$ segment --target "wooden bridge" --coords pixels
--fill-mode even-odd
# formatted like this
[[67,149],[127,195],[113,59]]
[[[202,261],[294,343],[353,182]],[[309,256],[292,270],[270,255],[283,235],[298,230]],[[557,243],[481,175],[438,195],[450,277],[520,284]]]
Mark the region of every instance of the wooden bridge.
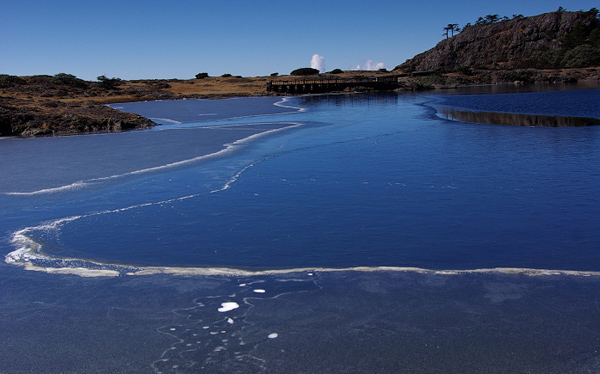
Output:
[[301,79],[282,81],[273,81],[267,82],[267,92],[286,93],[298,94],[315,93],[340,92],[349,89],[357,91],[374,91],[393,90],[399,88],[400,84],[398,78],[402,76],[406,76],[409,74],[402,74],[400,75],[393,75],[347,78],[323,78]]

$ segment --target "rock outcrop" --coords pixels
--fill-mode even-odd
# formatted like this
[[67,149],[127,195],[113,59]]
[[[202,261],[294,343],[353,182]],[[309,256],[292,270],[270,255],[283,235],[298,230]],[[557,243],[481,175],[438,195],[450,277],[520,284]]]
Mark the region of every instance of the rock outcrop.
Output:
[[59,109],[55,107],[50,111],[46,111],[35,108],[4,106],[0,106],[0,136],[22,136],[26,137],[52,135],[71,135],[88,133],[116,132],[153,127],[155,123],[139,115],[117,111],[102,105],[92,105],[83,107],[66,106]]
[[157,124],[141,116],[112,109],[91,100],[115,93],[115,89],[103,89],[98,83],[85,81],[68,74],[58,74],[53,77],[47,76],[18,77],[0,74],[0,136],[27,136],[70,135],[88,133],[113,132],[147,128]]
[[598,20],[593,11],[587,12],[577,12],[557,11],[536,16],[502,21],[494,23],[469,27],[455,36],[442,40],[435,47],[408,60],[396,68],[405,72],[424,71],[450,72],[468,68],[482,68],[509,69],[535,67],[531,59],[532,54],[537,51],[563,48],[565,37],[574,31],[579,22],[582,27],[595,27]]

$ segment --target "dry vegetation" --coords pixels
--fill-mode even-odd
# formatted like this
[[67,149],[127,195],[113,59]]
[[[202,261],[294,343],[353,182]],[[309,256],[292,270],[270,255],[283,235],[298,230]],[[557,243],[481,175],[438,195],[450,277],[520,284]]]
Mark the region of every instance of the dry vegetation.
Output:
[[169,80],[148,80],[128,81],[123,85],[119,87],[119,92],[113,92],[111,96],[102,98],[102,102],[117,102],[136,101],[150,99],[212,98],[216,98],[238,96],[257,96],[266,95],[266,83],[268,79],[264,77],[254,77],[250,78],[240,77],[208,77],[203,79],[180,80],[173,79]]
[[40,76],[20,77],[0,75],[0,136],[29,136],[62,135],[96,132],[113,132],[153,126],[153,122],[137,115],[120,112],[109,108],[102,104],[124,102],[154,100],[167,100],[185,98],[216,98],[236,96],[252,96],[265,95],[267,78],[215,77],[187,80],[154,80],[118,81],[113,87],[105,87],[97,82],[88,82],[67,74],[58,74],[54,76]]

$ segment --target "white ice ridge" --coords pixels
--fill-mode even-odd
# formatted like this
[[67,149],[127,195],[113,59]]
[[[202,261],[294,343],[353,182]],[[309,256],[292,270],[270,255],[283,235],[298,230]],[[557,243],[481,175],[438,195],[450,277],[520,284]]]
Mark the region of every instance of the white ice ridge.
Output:
[[[227,143],[223,145],[224,148],[216,152],[199,156],[189,159],[179,161],[167,164],[133,171],[121,174],[117,174],[105,177],[94,178],[84,181],[78,181],[68,185],[29,192],[4,192],[3,195],[26,196],[53,193],[73,189],[82,188],[94,183],[126,177],[159,171],[181,166],[222,156],[232,152],[240,146],[264,136],[280,131],[304,125],[302,123],[294,122],[277,122],[278,124],[289,125],[274,129],[263,131],[235,141],[231,143]],[[216,130],[231,127],[237,127],[240,125],[225,125],[221,126],[209,127],[205,129],[212,129]],[[258,126],[273,123],[256,123],[254,124],[244,124],[244,126]],[[218,191],[229,188],[229,185],[240,175],[235,175],[233,181],[228,182],[224,188]]]
[[[600,276],[600,271],[586,271],[551,269],[517,268],[491,268],[456,270],[436,270],[414,267],[407,267],[385,266],[338,268],[294,268],[254,271],[231,268],[215,267],[161,267],[155,266],[147,267],[107,264],[85,260],[68,258],[61,259],[51,257],[40,252],[42,246],[26,235],[29,231],[38,230],[56,230],[61,225],[88,216],[129,210],[137,207],[163,203],[193,197],[189,196],[156,203],[151,203],[81,216],[71,216],[33,227],[22,229],[13,234],[12,243],[18,248],[5,256],[5,263],[21,266],[26,270],[50,273],[73,274],[84,277],[129,276],[137,276],[161,274],[167,274],[175,276],[204,276],[208,275],[233,276],[257,276],[279,274],[305,273],[310,277],[316,272],[409,272],[440,275],[450,275],[488,273],[517,274],[532,276],[552,276],[556,275],[577,276]],[[42,260],[50,262],[54,266],[41,266],[34,264],[35,260]],[[223,304],[222,308],[231,308],[235,303]],[[253,291],[259,293],[266,292],[260,288]]]
[[[30,243],[23,244],[27,247],[20,248],[8,254],[5,258],[6,263],[23,266],[25,270],[37,271],[51,273],[74,274],[84,277],[113,276],[138,276],[162,274],[177,276],[256,276],[283,274],[305,273],[309,276],[313,276],[315,272],[409,272],[438,275],[483,274],[516,274],[530,276],[573,276],[600,277],[600,271],[585,271],[550,269],[518,268],[490,268],[455,270],[436,270],[414,267],[383,266],[339,268],[317,268],[319,267],[278,269],[254,271],[231,268],[215,267],[142,267],[123,265],[109,265],[96,262],[72,259],[53,259],[34,252],[40,245],[21,234],[15,234],[13,241],[16,245],[21,240]],[[55,267],[48,267],[36,266],[30,261],[34,258],[56,260],[63,266]],[[223,303],[221,308],[232,307],[235,303]],[[75,267],[69,267],[69,263],[76,261],[81,266]],[[84,262],[95,268],[81,267]]]
[[[195,195],[154,203],[148,203],[130,207],[78,216],[73,216],[60,219],[34,227],[25,228],[14,233],[11,242],[18,248],[5,256],[5,263],[21,266],[26,270],[50,273],[71,274],[87,277],[141,276],[145,275],[166,274],[177,276],[257,276],[279,274],[305,273],[310,277],[316,272],[409,272],[440,275],[450,275],[488,273],[517,274],[532,276],[552,276],[556,275],[577,276],[600,276],[600,271],[586,271],[551,269],[517,268],[490,268],[455,270],[436,270],[414,267],[383,266],[339,268],[327,268],[321,267],[277,269],[256,271],[219,267],[162,267],[156,266],[144,267],[125,265],[106,264],[87,260],[68,258],[55,258],[41,253],[42,245],[27,236],[28,232],[35,230],[56,230],[63,224],[82,218],[96,215],[124,211],[138,207],[164,203],[193,197]],[[37,260],[48,261],[53,266],[41,266],[33,263]],[[232,303],[224,303],[221,308],[228,308],[238,304]],[[255,288],[254,293],[262,293],[267,291]]]
[[30,196],[42,194],[48,194],[60,192],[73,189],[77,189],[85,187],[90,184],[82,181],[78,181],[71,184],[63,186],[53,188],[49,188],[31,192],[8,192],[2,193],[6,195],[19,196]]
[[[289,122],[290,126],[280,128],[260,133],[244,138],[232,143],[234,145],[239,145],[270,133],[286,129],[298,127],[304,125],[301,123],[297,123]],[[250,168],[255,167],[256,163],[251,163],[242,169],[237,173],[228,181],[226,182],[224,186],[218,189],[211,191],[211,193],[215,193],[229,189],[233,183],[237,181],[237,180],[244,172]],[[257,161],[257,163],[265,160],[274,156],[269,156]]]
[[299,107],[288,105],[283,104],[292,99],[292,97],[283,97],[282,100],[275,103],[272,105],[288,109],[292,109],[295,111],[280,113],[254,114],[250,115],[244,115],[235,117],[227,118],[228,121],[240,119],[244,118],[259,117],[282,115],[293,113],[297,113],[304,112],[308,111],[308,108]]
[[[161,267],[157,266],[143,267],[136,266],[107,264],[85,260],[69,258],[55,258],[41,253],[42,245],[27,236],[28,232],[36,230],[56,230],[62,225],[78,219],[95,215],[125,211],[134,208],[170,202],[190,198],[197,195],[185,196],[156,203],[149,203],[107,211],[93,213],[86,215],[68,217],[56,220],[34,227],[25,228],[14,233],[11,242],[18,248],[5,256],[5,263],[21,266],[26,270],[50,273],[71,274],[87,277],[141,276],[145,275],[166,274],[177,276],[204,276],[208,275],[231,276],[257,276],[279,274],[305,273],[310,277],[316,272],[409,272],[440,275],[450,275],[488,273],[517,274],[532,276],[552,276],[559,275],[596,277],[600,276],[600,271],[586,271],[551,269],[517,268],[491,268],[452,270],[436,270],[414,267],[382,266],[368,266],[344,268],[295,268],[254,271],[231,268],[217,267]],[[33,263],[37,260],[49,262],[53,266],[41,266]],[[235,303],[225,303],[221,308],[232,307]],[[267,291],[255,288],[254,293],[262,293]]]
[[281,101],[274,103],[274,105],[279,107],[298,110],[298,112],[304,112],[308,111],[308,108],[298,107],[293,106],[289,105],[285,105],[286,102],[291,100],[293,98],[289,97],[284,97]]
[[13,245],[17,246],[18,249],[5,255],[5,262],[11,264],[16,264],[22,262],[29,262],[33,259],[48,258],[40,254],[41,245],[33,240],[26,236],[27,233],[34,230],[44,230],[42,231],[56,230],[60,225],[76,220],[84,216],[72,216],[49,222],[35,227],[29,227],[18,231],[13,234],[12,241]]
[[584,271],[552,269],[518,268],[490,268],[454,270],[436,270],[414,267],[384,266],[359,266],[361,267],[337,268],[318,268],[313,267],[309,268],[300,268],[278,269],[254,271],[230,268],[170,267],[152,267],[140,268],[136,271],[126,273],[126,275],[141,275],[166,274],[186,276],[201,275],[244,276],[256,276],[282,274],[305,273],[310,276],[315,272],[411,272],[425,274],[448,275],[496,273],[507,274],[518,274],[530,276],[551,276],[556,275],[579,276],[600,276],[600,271]]
[[181,124],[182,122],[175,120],[167,118],[149,118],[150,120],[164,122],[174,124]]

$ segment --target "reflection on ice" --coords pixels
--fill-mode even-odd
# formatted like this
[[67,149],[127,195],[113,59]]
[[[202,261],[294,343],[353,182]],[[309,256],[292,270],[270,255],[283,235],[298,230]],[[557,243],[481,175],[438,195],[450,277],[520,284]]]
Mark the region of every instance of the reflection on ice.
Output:
[[556,116],[528,114],[485,112],[466,111],[451,109],[444,109],[440,110],[440,117],[450,120],[475,123],[535,127],[574,127],[595,126],[600,125],[600,119],[595,118],[579,117]]

